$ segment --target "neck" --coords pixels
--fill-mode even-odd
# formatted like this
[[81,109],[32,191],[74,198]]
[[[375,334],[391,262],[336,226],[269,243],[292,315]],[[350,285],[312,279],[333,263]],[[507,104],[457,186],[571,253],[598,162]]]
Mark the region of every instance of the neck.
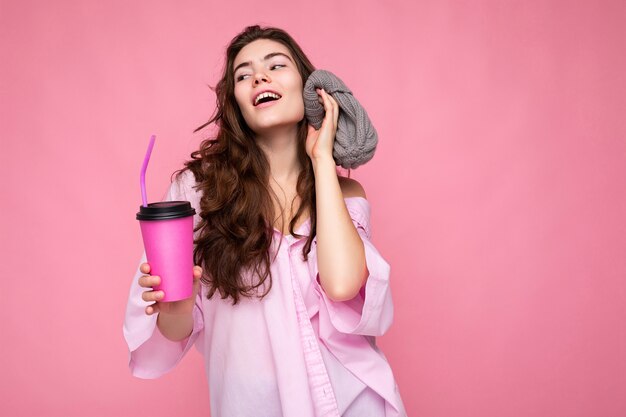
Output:
[[264,152],[268,160],[270,167],[270,173],[275,180],[281,183],[287,183],[296,180],[302,168],[298,160],[298,145],[297,124],[286,128],[278,130],[274,129],[271,133],[267,133],[257,134],[256,141]]

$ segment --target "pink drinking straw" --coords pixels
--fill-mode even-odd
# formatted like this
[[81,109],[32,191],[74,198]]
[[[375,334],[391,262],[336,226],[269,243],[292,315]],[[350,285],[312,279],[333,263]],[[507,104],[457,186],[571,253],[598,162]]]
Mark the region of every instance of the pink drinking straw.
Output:
[[156,138],[154,134],[151,136],[147,151],[142,165],[140,176],[140,184],[142,197],[143,207],[147,207],[147,200],[145,182],[145,175],[151,154],[154,144]]

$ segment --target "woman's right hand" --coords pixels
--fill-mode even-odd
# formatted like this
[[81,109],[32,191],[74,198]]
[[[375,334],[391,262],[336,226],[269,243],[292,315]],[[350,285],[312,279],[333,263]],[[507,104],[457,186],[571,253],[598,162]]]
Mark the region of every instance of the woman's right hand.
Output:
[[[155,303],[146,307],[145,311],[148,316],[157,313],[175,314],[186,315],[192,313],[196,298],[200,288],[200,278],[202,275],[202,268],[196,264],[193,268],[193,295],[187,299],[170,302],[164,302],[160,301],[164,295],[163,291],[154,291],[152,288],[160,283],[160,276],[144,275],[139,278],[138,282],[141,287],[149,289],[142,293],[142,300]],[[140,265],[140,271],[145,274],[150,274],[150,266],[147,262]]]

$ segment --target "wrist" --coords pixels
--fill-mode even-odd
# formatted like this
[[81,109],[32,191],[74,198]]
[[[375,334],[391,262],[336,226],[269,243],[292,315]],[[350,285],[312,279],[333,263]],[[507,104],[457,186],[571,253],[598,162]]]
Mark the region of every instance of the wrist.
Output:
[[193,331],[193,314],[175,314],[159,312],[157,316],[157,327],[163,336],[168,339],[174,341],[181,341],[188,337]]
[[320,168],[322,169],[326,169],[326,167],[330,167],[334,170],[336,166],[334,159],[331,155],[324,155],[326,156],[321,156],[313,158],[312,157],[312,161],[313,169],[316,170]]

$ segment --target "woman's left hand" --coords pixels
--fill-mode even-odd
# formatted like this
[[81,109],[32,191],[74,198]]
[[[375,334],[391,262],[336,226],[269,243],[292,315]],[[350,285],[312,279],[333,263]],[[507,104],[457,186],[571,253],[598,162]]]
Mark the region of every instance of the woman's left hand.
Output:
[[333,155],[333,148],[337,127],[339,111],[339,106],[333,97],[325,92],[323,89],[316,89],[321,99],[325,112],[325,116],[319,130],[315,130],[313,126],[309,125],[306,141],[306,152],[313,162],[315,162],[321,159],[330,158],[332,161]]

